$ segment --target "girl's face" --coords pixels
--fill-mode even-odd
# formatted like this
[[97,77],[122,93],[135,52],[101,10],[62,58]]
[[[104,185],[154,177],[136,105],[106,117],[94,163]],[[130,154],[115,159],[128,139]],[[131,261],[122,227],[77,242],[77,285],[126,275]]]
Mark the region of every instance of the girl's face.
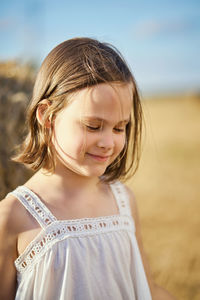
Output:
[[54,123],[54,132],[52,141],[57,153],[56,164],[60,164],[78,174],[84,176],[101,176],[109,165],[113,162],[123,149],[125,145],[126,133],[126,126],[130,119],[132,107],[133,86],[132,83],[126,84],[115,83],[109,84],[103,83],[98,85],[80,90],[71,96],[70,101],[67,105],[56,117]]

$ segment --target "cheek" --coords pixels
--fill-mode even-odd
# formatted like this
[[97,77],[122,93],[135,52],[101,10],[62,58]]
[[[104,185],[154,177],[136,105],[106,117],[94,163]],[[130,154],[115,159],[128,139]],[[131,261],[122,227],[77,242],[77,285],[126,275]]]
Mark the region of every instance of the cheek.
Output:
[[85,147],[85,138],[84,134],[80,128],[75,128],[75,126],[71,126],[65,127],[67,126],[61,126],[64,124],[60,124],[57,126],[55,126],[53,143],[56,147],[56,148],[59,152],[61,151],[73,156],[76,156],[83,152],[83,151]]
[[116,145],[117,145],[117,149],[120,153],[122,151],[125,145],[126,135],[125,134],[120,136],[119,135]]

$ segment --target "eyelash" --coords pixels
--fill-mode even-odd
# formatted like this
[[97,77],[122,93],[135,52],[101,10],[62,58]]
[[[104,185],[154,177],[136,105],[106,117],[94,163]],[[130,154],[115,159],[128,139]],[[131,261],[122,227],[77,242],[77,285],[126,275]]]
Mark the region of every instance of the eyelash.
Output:
[[[91,131],[96,131],[100,129],[102,127],[94,127],[86,125],[87,128]],[[120,133],[125,131],[125,129],[114,128],[115,131],[120,132]]]

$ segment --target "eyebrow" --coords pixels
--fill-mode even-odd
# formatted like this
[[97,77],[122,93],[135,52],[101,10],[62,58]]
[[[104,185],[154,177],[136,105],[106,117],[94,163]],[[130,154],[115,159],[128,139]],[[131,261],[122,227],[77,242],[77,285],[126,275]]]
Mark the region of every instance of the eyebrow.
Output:
[[[90,121],[98,121],[102,122],[109,123],[109,121],[102,118],[96,117],[91,117],[87,116],[89,117],[85,116],[87,117],[83,117],[83,120]],[[131,118],[127,118],[129,119],[125,119],[118,122],[117,124],[124,124],[126,125],[130,122]]]

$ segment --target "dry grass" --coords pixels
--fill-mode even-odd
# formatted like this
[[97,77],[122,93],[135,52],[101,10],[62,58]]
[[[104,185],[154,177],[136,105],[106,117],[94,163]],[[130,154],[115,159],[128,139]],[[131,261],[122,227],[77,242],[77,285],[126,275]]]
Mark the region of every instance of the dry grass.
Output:
[[200,300],[200,280],[199,276],[200,268],[200,257],[199,253],[200,247],[200,143],[200,99],[186,95],[183,97],[173,97],[144,101],[143,105],[146,123],[146,136],[143,145],[143,152],[140,167],[134,178],[127,183],[134,191],[136,196],[140,214],[144,244],[145,250],[147,254],[155,281],[160,285],[166,288],[179,299],[184,300]]

